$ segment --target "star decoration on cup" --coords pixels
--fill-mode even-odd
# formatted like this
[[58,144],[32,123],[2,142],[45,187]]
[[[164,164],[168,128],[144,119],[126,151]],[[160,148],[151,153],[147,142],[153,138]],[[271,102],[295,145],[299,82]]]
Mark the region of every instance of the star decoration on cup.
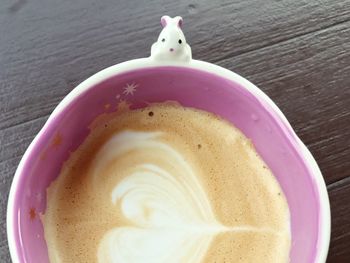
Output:
[[31,207],[33,208],[30,208],[29,212],[29,216],[31,220],[34,220],[36,217],[36,212],[35,208]]
[[135,91],[136,93],[136,87],[137,89],[138,85],[134,83],[128,84],[128,82],[124,88],[123,93],[124,94],[127,96],[128,95],[133,95],[134,93]]
[[123,111],[128,110],[131,104],[124,100],[122,100],[118,103],[117,108],[118,111]]
[[40,155],[39,157],[41,161],[47,160],[46,159],[47,155],[46,150],[46,148]]
[[54,137],[51,142],[51,146],[55,148],[56,148],[62,144],[62,137],[60,133],[56,133]]

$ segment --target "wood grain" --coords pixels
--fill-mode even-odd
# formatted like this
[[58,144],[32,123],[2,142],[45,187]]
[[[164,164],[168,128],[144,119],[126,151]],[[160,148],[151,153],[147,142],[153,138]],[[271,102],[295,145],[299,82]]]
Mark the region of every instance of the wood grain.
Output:
[[10,262],[7,244],[5,223],[7,196],[16,166],[28,145],[59,101],[79,83],[96,72],[108,66],[134,58],[148,56],[150,47],[160,31],[159,18],[164,14],[184,16],[185,33],[192,47],[194,58],[218,64],[239,73],[257,85],[273,99],[285,114],[298,134],[314,155],[319,164],[328,185],[332,210],[332,239],[328,262],[350,262],[350,146],[350,0],[283,0],[268,0],[184,1],[156,0],[148,1],[76,0],[45,1],[35,0],[2,0],[0,4],[0,201],[0,262]]

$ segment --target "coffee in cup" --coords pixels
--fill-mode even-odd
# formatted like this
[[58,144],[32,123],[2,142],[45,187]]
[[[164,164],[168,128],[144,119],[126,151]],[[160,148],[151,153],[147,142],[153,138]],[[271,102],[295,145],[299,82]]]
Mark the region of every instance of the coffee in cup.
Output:
[[113,113],[99,116],[91,126],[91,133],[65,163],[58,178],[49,186],[47,198],[47,209],[42,219],[51,263],[82,262],[96,262],[100,263],[119,262],[133,263],[140,262],[160,263],[167,262],[181,263],[196,262],[289,262],[290,240],[289,208],[283,193],[275,177],[255,150],[253,144],[240,131],[227,121],[211,113],[170,103],[162,103],[140,109]]

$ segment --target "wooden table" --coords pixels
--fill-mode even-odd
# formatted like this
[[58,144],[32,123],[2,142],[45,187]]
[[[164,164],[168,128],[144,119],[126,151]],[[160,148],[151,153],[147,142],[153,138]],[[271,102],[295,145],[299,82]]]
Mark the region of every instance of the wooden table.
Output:
[[148,56],[151,46],[160,31],[159,17],[164,14],[184,16],[184,32],[193,50],[194,58],[218,64],[236,72],[256,84],[273,99],[285,114],[298,134],[310,149],[318,162],[328,186],[332,212],[332,237],[328,262],[350,262],[350,0],[283,0],[169,1],[102,0],[61,0],[57,1],[23,0],[1,0],[0,5],[0,139],[1,143],[0,160],[0,262],[10,262],[6,234],[6,207],[9,190],[16,167],[29,144],[40,129],[54,108],[77,84],[98,71],[111,65],[130,59]]

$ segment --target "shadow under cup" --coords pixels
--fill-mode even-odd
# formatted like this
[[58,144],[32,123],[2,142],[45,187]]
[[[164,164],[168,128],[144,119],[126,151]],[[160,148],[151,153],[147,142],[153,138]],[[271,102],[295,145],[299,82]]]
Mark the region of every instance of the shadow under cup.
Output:
[[[127,103],[133,108],[139,108],[153,102],[176,101],[185,106],[212,112],[230,121],[251,139],[257,150],[278,180],[287,198],[291,214],[292,247],[290,254],[291,262],[298,263],[318,262],[317,258],[321,258],[320,253],[326,255],[329,246],[322,247],[327,241],[327,229],[323,229],[323,219],[321,211],[323,204],[319,182],[315,179],[318,175],[312,165],[319,171],[311,156],[305,156],[307,151],[277,108],[263,93],[254,86],[255,92],[242,86],[242,82],[252,84],[233,73],[237,81],[196,69],[181,67],[155,67],[134,70],[112,76],[86,89],[53,114],[26,153],[16,173],[16,180],[12,187],[13,195],[8,210],[8,229],[10,248],[14,262],[48,263],[47,248],[43,234],[43,227],[40,220],[40,214],[45,212],[46,202],[46,189],[58,175],[62,165],[73,151],[80,145],[89,133],[88,125],[100,114],[116,111],[118,107]],[[136,87],[134,93],[124,89],[128,86]]]

